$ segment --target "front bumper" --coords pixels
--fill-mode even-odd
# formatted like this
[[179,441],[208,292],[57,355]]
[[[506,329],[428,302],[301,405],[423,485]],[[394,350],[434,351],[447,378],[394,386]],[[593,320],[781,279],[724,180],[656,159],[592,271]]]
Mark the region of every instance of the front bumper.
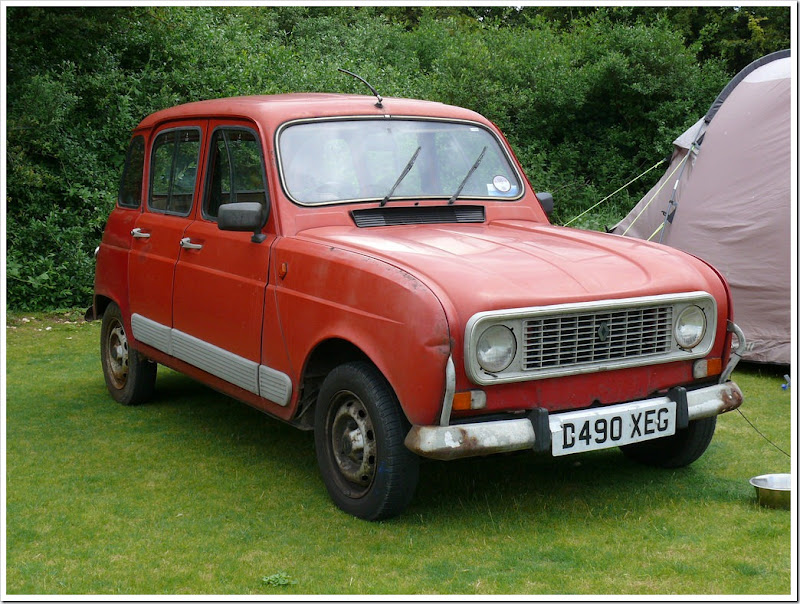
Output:
[[[451,358],[447,366],[447,389],[439,426],[413,426],[405,440],[405,446],[418,455],[435,459],[446,460],[529,449],[539,452],[551,451],[552,436],[560,434],[561,424],[558,413],[551,417],[545,409],[535,408],[524,418],[517,419],[448,425],[455,385],[455,371]],[[677,428],[685,428],[689,421],[712,417],[736,409],[742,404],[743,394],[737,385],[728,379],[741,358],[741,354],[746,348],[745,336],[737,325],[728,320],[727,331],[736,335],[737,345],[732,352],[730,361],[720,377],[718,384],[689,391],[681,387],[671,389],[666,396],[609,406],[621,409],[642,403],[661,403],[674,400],[677,404]]]
[[[537,409],[526,418],[461,424],[446,426],[413,426],[405,440],[405,446],[418,455],[435,459],[446,460],[530,449],[543,452],[550,450],[551,435],[558,432],[560,425],[557,413],[550,417],[541,409]],[[743,399],[742,391],[731,381],[690,391],[674,389],[669,396],[622,404],[618,407],[645,402],[657,403],[674,399],[688,411],[683,421],[691,421],[715,416],[739,408]]]

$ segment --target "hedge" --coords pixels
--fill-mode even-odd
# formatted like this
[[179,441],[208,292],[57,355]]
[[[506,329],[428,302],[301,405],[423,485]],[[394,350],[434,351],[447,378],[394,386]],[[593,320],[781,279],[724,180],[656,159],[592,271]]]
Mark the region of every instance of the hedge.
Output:
[[[9,309],[28,310],[89,306],[92,292],[94,248],[99,244],[105,219],[115,202],[120,170],[131,129],[149,113],[178,103],[217,97],[298,91],[367,92],[362,84],[336,71],[339,66],[361,74],[385,96],[424,98],[469,107],[487,116],[506,133],[535,188],[555,192],[557,222],[572,217],[670,152],[672,140],[702,114],[731,75],[722,58],[697,59],[700,50],[684,38],[674,20],[651,11],[637,14],[605,9],[583,10],[578,18],[559,21],[543,10],[446,8],[164,7],[95,8],[15,7],[7,8],[7,304]],[[653,182],[643,179],[583,226],[596,226],[625,212]]]

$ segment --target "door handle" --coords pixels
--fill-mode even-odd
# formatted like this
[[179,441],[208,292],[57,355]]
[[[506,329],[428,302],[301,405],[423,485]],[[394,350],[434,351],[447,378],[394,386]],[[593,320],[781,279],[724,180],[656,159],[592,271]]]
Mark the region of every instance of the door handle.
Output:
[[135,238],[150,238],[151,234],[143,231],[142,230],[142,229],[137,227],[137,228],[132,229],[130,233]]
[[203,245],[201,244],[192,243],[190,238],[187,237],[180,240],[180,246],[185,249],[193,249],[197,250],[202,249]]

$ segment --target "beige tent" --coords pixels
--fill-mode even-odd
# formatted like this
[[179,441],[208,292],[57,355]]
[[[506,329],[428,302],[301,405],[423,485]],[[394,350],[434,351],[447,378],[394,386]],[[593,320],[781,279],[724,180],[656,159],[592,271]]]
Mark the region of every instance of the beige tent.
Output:
[[746,68],[732,80],[720,94],[708,113],[675,141],[670,165],[662,178],[611,232],[664,243],[703,258],[723,273],[731,286],[736,320],[747,338],[746,360],[784,364],[790,364],[791,308],[791,84],[791,59],[786,50],[762,58]]

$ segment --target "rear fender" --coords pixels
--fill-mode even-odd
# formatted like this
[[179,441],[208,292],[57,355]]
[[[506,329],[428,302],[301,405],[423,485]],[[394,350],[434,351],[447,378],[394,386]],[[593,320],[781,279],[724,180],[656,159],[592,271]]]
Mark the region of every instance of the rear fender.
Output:
[[131,230],[134,226],[136,219],[141,213],[139,209],[128,209],[116,207],[110,214],[96,255],[93,309],[94,318],[101,317],[110,300],[116,302],[121,310],[126,331],[131,335],[130,322],[130,309],[128,301],[128,259],[131,241]]

